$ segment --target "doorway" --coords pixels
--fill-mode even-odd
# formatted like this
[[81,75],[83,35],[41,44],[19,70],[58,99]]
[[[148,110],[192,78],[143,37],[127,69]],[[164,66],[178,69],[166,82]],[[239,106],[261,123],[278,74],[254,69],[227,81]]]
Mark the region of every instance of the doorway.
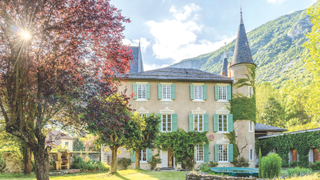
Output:
[[168,151],[161,151],[161,167],[164,168],[170,167],[174,167],[174,161],[173,152],[171,148],[169,148]]

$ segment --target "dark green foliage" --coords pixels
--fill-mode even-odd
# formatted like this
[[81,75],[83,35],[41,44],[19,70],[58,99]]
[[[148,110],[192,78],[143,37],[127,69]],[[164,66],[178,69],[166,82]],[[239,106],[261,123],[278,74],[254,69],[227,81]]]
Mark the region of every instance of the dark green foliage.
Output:
[[2,154],[0,151],[0,172],[1,174],[4,169],[5,169],[6,165],[6,164],[3,160]]
[[213,161],[210,161],[209,164],[210,167],[217,167],[218,165],[218,163]]
[[152,170],[154,170],[156,167],[157,163],[161,163],[161,159],[159,158],[159,154],[155,154],[157,155],[152,156],[152,160],[150,163],[148,160],[148,164],[150,164]]
[[262,178],[271,178],[278,177],[280,174],[281,167],[281,163],[282,159],[281,158],[278,154],[272,153],[270,154],[268,154],[268,156],[263,157],[261,161],[261,170]]
[[228,102],[230,102],[230,113],[234,115],[233,116],[234,121],[241,120],[251,120],[255,122],[256,122],[256,103],[255,96],[253,96],[250,98],[245,96],[241,94],[233,94],[232,100]]
[[282,136],[278,136],[266,139],[258,140],[256,140],[256,149],[257,149],[261,148],[262,152],[262,155],[266,155],[274,149],[276,149],[278,154],[282,158],[284,162],[288,162],[289,161],[288,152],[292,149],[296,149],[298,154],[299,154],[299,166],[304,167],[308,167],[309,163],[308,156],[310,148],[320,148],[320,132],[318,131],[314,131],[312,132],[308,132],[292,134],[285,134]]
[[261,150],[259,147],[259,162],[258,166],[259,170],[259,178],[262,178],[262,162],[261,164],[262,160],[261,162],[262,158]]
[[80,157],[75,157],[73,164],[71,167],[74,169],[81,169],[81,171],[109,171],[110,169],[110,167],[105,163],[99,162],[95,162],[91,160],[87,161],[83,161]]
[[249,167],[249,163],[248,159],[247,159],[242,156],[240,157],[239,157],[235,159],[234,159],[233,163],[235,167]]
[[73,143],[73,151],[84,151],[85,149],[85,147],[82,141],[81,142],[79,138],[77,138]]
[[299,165],[299,161],[294,161],[289,163],[289,167],[293,168],[298,166]]
[[312,174],[312,173],[311,169],[296,167],[294,168],[292,168],[287,170],[289,178],[290,177],[301,176],[301,175]]
[[239,150],[238,145],[236,140],[235,131],[231,131],[233,132],[230,132],[227,134],[226,135],[229,140],[230,144],[233,144],[233,159],[237,159],[237,158],[239,155]]
[[210,168],[209,163],[202,163],[200,166],[200,171],[203,172],[210,172],[211,171]]
[[270,97],[264,107],[264,111],[263,109],[264,115],[261,116],[260,122],[264,124],[273,125],[278,127],[282,127],[284,126],[283,122],[285,122],[284,116],[285,116],[284,108],[281,105],[274,97]]
[[167,151],[170,148],[172,148],[173,154],[175,158],[175,162],[182,162],[182,168],[187,169],[193,169],[194,161],[194,147],[197,145],[202,145],[205,143],[209,144],[209,142],[205,132],[193,132],[195,131],[186,132],[182,129],[179,129],[175,132],[164,133],[160,133],[160,135],[155,142],[156,147],[159,149]]
[[310,164],[310,168],[314,171],[316,171],[320,170],[320,161],[315,162],[317,163],[312,163]]
[[131,165],[131,159],[127,158],[122,158],[118,159],[118,162],[117,162],[121,169],[123,170],[127,169],[127,167]]

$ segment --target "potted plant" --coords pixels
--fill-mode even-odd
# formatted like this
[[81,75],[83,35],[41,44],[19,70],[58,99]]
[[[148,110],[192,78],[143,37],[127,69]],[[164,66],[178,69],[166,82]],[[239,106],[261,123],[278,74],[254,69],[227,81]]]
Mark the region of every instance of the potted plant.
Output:
[[177,169],[182,169],[182,163],[181,162],[177,162]]
[[156,169],[161,169],[161,159],[159,159],[157,160]]

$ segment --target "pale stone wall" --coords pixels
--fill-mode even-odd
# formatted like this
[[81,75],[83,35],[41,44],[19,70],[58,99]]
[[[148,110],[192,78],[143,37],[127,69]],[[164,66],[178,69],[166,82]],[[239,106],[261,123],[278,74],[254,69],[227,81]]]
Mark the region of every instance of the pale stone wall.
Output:
[[[63,139],[60,140],[61,146],[61,147],[65,147],[67,149],[71,152],[73,151],[73,140]],[[65,145],[66,141],[68,143],[69,144]]]

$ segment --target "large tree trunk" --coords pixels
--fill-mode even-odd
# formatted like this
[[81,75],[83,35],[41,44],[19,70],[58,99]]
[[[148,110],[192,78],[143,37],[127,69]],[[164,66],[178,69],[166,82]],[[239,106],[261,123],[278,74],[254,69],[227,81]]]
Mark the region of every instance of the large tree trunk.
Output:
[[44,138],[38,141],[38,145],[36,151],[33,151],[35,164],[35,172],[37,179],[38,180],[49,180],[49,156],[50,148],[48,145],[45,149],[45,143]]
[[135,169],[140,169],[140,160],[141,150],[137,150],[136,152],[135,161]]
[[116,172],[117,172],[117,153],[118,147],[114,146],[113,146],[111,147],[110,147],[112,151],[111,166],[111,172],[112,174]]
[[27,145],[26,144],[23,148],[23,155],[24,171],[25,176],[26,174],[30,174],[32,169],[32,165],[31,160],[32,153],[30,147]]

